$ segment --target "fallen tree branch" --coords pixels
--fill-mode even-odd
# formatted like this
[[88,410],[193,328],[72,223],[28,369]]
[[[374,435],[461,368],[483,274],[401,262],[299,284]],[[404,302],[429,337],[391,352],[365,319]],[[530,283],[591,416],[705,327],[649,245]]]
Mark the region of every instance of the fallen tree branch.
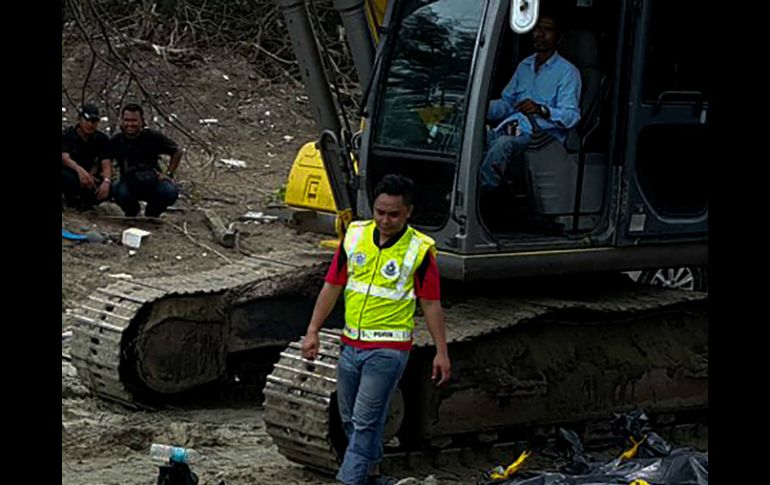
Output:
[[256,43],[245,43],[252,46],[261,52],[262,52],[271,58],[279,62],[289,65],[295,65],[298,63],[295,61],[289,60],[279,57],[263,47]]
[[185,221],[182,227],[169,221],[165,221],[169,224],[177,229],[181,232],[192,242],[198,246],[217,255],[229,264],[233,262],[224,255],[218,251],[196,240],[189,232],[187,228],[187,221]]
[[203,214],[210,229],[220,245],[226,248],[232,248],[236,247],[238,240],[238,230],[231,227],[226,226],[224,222],[213,210],[207,209],[202,209]]
[[78,109],[78,105],[77,104],[70,96],[67,90],[63,84],[62,87],[62,92],[64,95],[66,99],[70,104],[72,109],[77,113]]
[[97,60],[97,53],[92,49],[91,54],[92,52],[91,60],[89,64],[88,70],[83,82],[81,94],[81,104],[86,102],[86,89],[90,78]]
[[[200,56],[195,50],[188,48],[175,48],[167,46],[163,46],[137,38],[127,39],[127,44],[141,46],[147,50],[151,50],[157,54],[164,57],[167,55],[176,55],[181,56],[192,55],[199,58]],[[124,47],[121,45],[117,47]]]

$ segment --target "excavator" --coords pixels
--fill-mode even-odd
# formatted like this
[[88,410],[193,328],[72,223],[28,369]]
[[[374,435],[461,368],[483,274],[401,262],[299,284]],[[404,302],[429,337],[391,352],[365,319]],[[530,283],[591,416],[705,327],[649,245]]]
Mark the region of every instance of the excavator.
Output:
[[[477,175],[482,157],[487,103],[501,92],[518,62],[532,51],[530,38],[505,28],[502,13],[493,27],[487,14],[496,8],[521,11],[523,4],[535,12],[537,1],[479,8],[472,20],[454,12],[462,4],[407,2],[398,7],[385,0],[334,3],[344,23],[358,75],[365,90],[363,128],[351,141],[342,126],[310,25],[302,21],[304,2],[281,2],[292,36],[317,123],[323,133],[320,143],[310,142],[300,150],[289,176],[285,201],[298,215],[289,222],[333,233],[341,218],[371,217],[369,194],[385,172],[405,173],[413,178],[422,189],[411,223],[441,241],[442,276],[459,280],[496,277],[636,269],[635,279],[667,287],[708,290],[707,259],[708,200],[702,164],[708,109],[704,54],[697,41],[704,32],[676,32],[678,22],[698,15],[701,10],[690,4],[669,9],[639,3],[551,1],[572,23],[561,44],[560,53],[579,68],[583,84],[580,104],[582,120],[563,144],[529,155],[529,195],[524,204],[513,195],[491,208],[479,200]],[[476,27],[467,33],[448,26],[453,22],[470,22]],[[331,143],[327,136],[339,145],[321,156],[320,146]],[[327,170],[324,160],[342,157]],[[526,215],[510,218],[512,206]],[[398,14],[402,8],[416,12]]]
[[[708,294],[704,291],[684,291],[634,284],[620,272],[660,272],[659,268],[686,268],[705,283],[708,263],[708,195],[703,164],[708,124],[708,88],[705,75],[704,26],[696,17],[706,10],[691,0],[673,3],[660,0],[550,0],[570,22],[558,51],[578,68],[582,78],[581,119],[562,144],[537,129],[524,154],[527,174],[524,192],[505,184],[494,198],[481,197],[478,174],[485,148],[487,107],[509,80],[518,62],[533,51],[529,34],[540,14],[539,0],[335,0],[361,86],[360,128],[354,132],[339,105],[304,0],[278,0],[321,136],[300,150],[288,179],[286,202],[298,216],[291,221],[342,235],[350,220],[371,218],[373,189],[384,175],[397,172],[413,179],[418,187],[410,223],[435,240],[454,378],[441,389],[430,384],[431,338],[418,314],[411,358],[393,401],[386,429],[387,455],[506,441],[520,430],[566,423],[584,423],[637,407],[659,416],[708,416]],[[327,473],[336,469],[346,446],[334,402],[341,312],[338,307],[326,324],[319,358],[310,363],[301,358],[300,341],[332,253],[318,252],[257,254],[211,271],[189,275],[117,282],[93,292],[77,310],[70,355],[82,382],[98,396],[132,405],[180,394],[237,374],[250,372],[263,387],[266,429],[282,454],[299,463]]]
[[[529,35],[540,13],[538,1],[393,0],[389,1],[336,0],[364,94],[360,110],[364,128],[352,136],[341,126],[319,50],[302,0],[279,0],[322,134],[317,142],[304,146],[291,172],[287,204],[335,221],[337,232],[351,218],[372,218],[373,188],[386,173],[406,174],[419,186],[410,223],[435,239],[442,279],[458,283],[445,293],[448,341],[456,375],[446,388],[436,389],[429,380],[432,351],[425,325],[417,317],[415,347],[391,409],[386,429],[390,455],[502,441],[522,428],[587,421],[638,406],[654,413],[707,410],[707,294],[670,291],[625,284],[617,278],[619,271],[642,270],[641,280],[661,279],[666,266],[688,271],[692,289],[707,290],[708,204],[703,168],[708,107],[704,73],[705,55],[698,43],[705,33],[693,15],[703,9],[691,2],[672,5],[655,0],[557,2],[561,17],[571,19],[558,51],[578,68],[582,78],[581,119],[563,144],[536,132],[525,154],[528,176],[525,194],[510,189],[486,201],[480,194],[478,174],[485,146],[487,106],[498,96],[520,60],[533,51]],[[281,452],[292,460],[323,471],[335,471],[346,447],[335,410],[335,367],[339,349],[338,331],[326,332],[320,358],[311,364],[300,357],[301,342],[290,343],[266,381],[265,416],[266,428]]]

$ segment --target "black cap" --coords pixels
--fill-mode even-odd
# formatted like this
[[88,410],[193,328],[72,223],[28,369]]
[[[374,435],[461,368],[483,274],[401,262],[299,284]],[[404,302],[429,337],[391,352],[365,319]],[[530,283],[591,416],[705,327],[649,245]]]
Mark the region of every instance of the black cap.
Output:
[[87,103],[82,106],[80,111],[79,116],[91,121],[99,120],[100,116],[99,111],[95,104]]

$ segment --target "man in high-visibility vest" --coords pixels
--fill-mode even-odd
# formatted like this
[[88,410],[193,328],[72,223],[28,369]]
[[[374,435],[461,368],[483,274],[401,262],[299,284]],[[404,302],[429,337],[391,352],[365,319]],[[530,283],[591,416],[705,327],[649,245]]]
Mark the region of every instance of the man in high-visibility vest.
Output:
[[338,247],[316,302],[303,344],[302,353],[306,359],[315,359],[319,349],[319,331],[343,290],[345,297],[345,324],[337,373],[337,396],[341,419],[349,443],[337,479],[344,484],[353,485],[367,484],[371,474],[382,458],[382,436],[391,398],[406,366],[412,343],[413,317],[418,299],[436,348],[431,377],[439,386],[447,382],[451,374],[440,295],[439,277],[433,240],[409,226],[407,221],[412,211],[413,182],[404,176],[388,175],[375,187],[374,220],[352,222],[348,228],[343,243]]

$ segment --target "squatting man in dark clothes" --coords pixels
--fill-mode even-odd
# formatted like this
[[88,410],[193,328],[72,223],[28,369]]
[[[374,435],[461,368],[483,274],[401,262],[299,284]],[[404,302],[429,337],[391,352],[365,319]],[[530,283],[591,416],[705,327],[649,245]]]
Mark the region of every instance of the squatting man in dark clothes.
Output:
[[449,380],[451,371],[445,334],[444,318],[440,300],[439,275],[435,259],[435,245],[432,239],[409,226],[407,221],[412,212],[413,182],[407,178],[389,174],[376,186],[372,220],[352,222],[336,252],[315,306],[302,347],[303,358],[314,360],[320,349],[319,330],[333,308],[340,294],[344,292],[345,304],[345,323],[337,372],[337,395],[340,418],[349,443],[336,479],[346,485],[371,484],[383,454],[382,439],[391,398],[406,366],[411,347],[417,298],[437,349],[432,365],[432,379],[440,386]]
[[90,209],[102,202],[109,199],[110,194],[112,170],[111,157],[109,150],[109,139],[107,135],[97,129],[100,118],[99,110],[95,105],[88,103],[82,106],[80,110],[77,124],[69,127],[62,133],[62,191],[67,205],[81,210]]
[[[137,216],[140,210],[139,201],[146,201],[145,216],[158,217],[177,200],[179,193],[173,178],[182,156],[183,152],[173,140],[159,132],[145,127],[142,107],[136,104],[126,104],[121,111],[121,132],[112,137],[110,144],[111,151],[120,171],[120,180],[113,189],[114,199],[127,216]],[[171,156],[167,170],[162,172],[159,160],[161,154]]]

